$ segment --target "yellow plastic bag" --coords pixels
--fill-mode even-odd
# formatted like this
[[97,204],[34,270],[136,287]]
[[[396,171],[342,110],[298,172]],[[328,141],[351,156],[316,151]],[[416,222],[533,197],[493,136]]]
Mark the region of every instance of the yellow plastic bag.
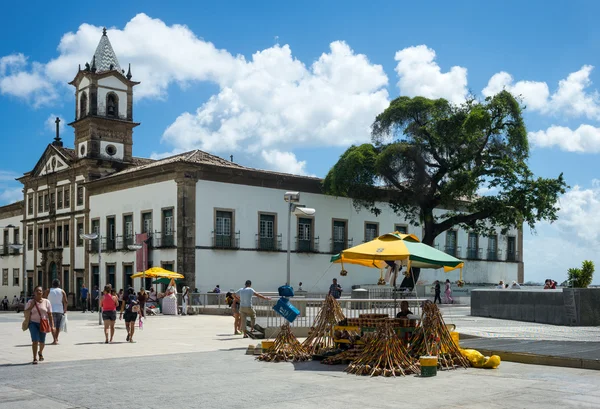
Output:
[[461,354],[470,362],[473,367],[478,368],[494,369],[498,367],[501,363],[501,359],[498,355],[494,355],[490,357],[486,357],[477,350],[469,349],[460,349]]

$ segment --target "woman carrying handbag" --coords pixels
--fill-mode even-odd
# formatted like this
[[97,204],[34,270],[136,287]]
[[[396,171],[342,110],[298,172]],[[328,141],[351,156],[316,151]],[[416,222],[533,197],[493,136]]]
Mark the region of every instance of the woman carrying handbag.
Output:
[[51,302],[47,299],[43,298],[43,291],[41,285],[34,288],[34,298],[28,302],[25,311],[29,311],[29,324],[28,326],[32,340],[33,364],[38,364],[38,357],[40,362],[44,360],[43,352],[45,345],[46,334],[53,332],[53,321],[48,318],[51,316],[52,311]]

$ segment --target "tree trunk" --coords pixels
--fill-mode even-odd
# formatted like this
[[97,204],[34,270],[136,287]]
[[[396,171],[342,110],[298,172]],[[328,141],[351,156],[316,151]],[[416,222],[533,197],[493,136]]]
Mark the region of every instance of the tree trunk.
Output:
[[[422,243],[432,246],[434,245],[434,240],[437,235],[435,231],[435,220],[433,216],[433,209],[422,209],[423,228],[423,232]],[[406,288],[413,290],[415,286],[419,279],[420,273],[420,268],[411,268],[411,273],[409,276],[405,276],[400,286]]]

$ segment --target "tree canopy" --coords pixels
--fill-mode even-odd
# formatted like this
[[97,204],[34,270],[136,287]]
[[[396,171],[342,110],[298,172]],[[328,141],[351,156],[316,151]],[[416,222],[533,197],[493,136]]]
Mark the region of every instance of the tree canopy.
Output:
[[[372,143],[350,147],[328,173],[324,181],[324,189],[328,194],[352,198],[356,207],[365,207],[375,214],[382,212],[381,203],[387,203],[396,213],[404,215],[412,225],[422,224],[424,228],[423,242],[431,245],[440,233],[457,226],[486,235],[490,234],[499,226],[505,234],[510,228],[521,228],[524,223],[534,230],[536,222],[543,220],[554,222],[557,218],[557,199],[567,188],[562,173],[556,178],[535,177],[528,167],[529,148],[526,129],[520,104],[509,92],[503,91],[482,101],[471,99],[460,105],[454,105],[443,99],[412,98],[403,96],[392,101],[387,109],[377,116],[372,126]],[[433,209],[445,209],[441,213]]]

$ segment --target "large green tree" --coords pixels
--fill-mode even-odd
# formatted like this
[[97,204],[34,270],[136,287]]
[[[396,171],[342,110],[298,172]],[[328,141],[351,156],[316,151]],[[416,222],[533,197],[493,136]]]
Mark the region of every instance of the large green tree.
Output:
[[[487,235],[500,226],[504,235],[510,228],[521,228],[525,224],[534,229],[536,223],[542,220],[553,222],[557,219],[557,200],[567,187],[561,174],[556,178],[535,178],[528,166],[529,149],[526,129],[520,104],[510,93],[504,91],[481,102],[471,98],[461,105],[452,104],[443,98],[434,100],[421,97],[400,97],[392,101],[387,109],[377,117],[372,126],[372,143],[350,147],[329,172],[324,181],[324,189],[328,194],[352,198],[356,208],[366,207],[377,216],[382,210],[381,203],[387,203],[393,211],[406,217],[411,224],[423,226],[422,242],[431,245],[439,234],[456,226]],[[415,269],[414,276],[404,280],[401,285],[411,287],[418,279],[419,271]]]

